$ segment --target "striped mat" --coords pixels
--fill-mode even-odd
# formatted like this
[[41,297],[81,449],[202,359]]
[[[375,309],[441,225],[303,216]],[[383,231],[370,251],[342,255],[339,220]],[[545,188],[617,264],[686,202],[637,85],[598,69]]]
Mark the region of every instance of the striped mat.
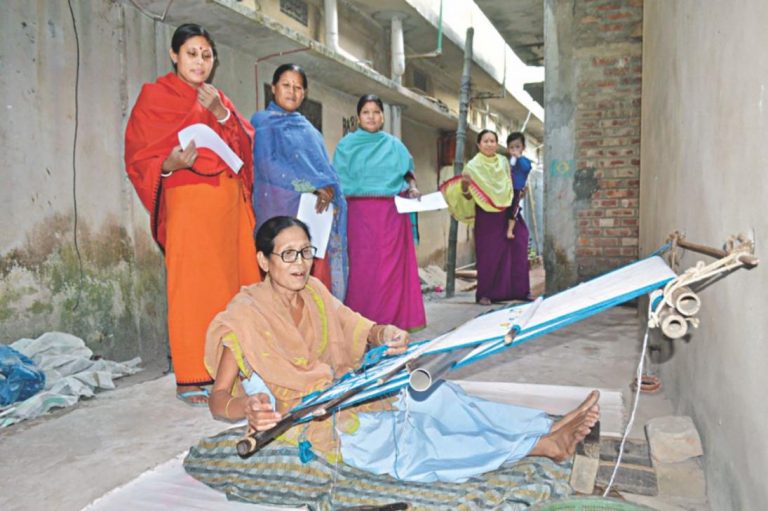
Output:
[[375,475],[340,463],[335,464],[320,457],[304,465],[299,461],[297,448],[286,444],[274,442],[265,447],[248,459],[239,458],[235,450],[235,444],[243,435],[243,429],[233,429],[203,440],[190,450],[184,461],[184,467],[188,474],[209,486],[226,494],[229,499],[258,504],[296,507],[304,505],[315,511],[327,511],[365,505],[383,505],[407,501],[413,510],[524,510],[536,503],[552,498],[567,496],[572,492],[568,482],[572,462],[556,463],[547,458],[529,457],[461,483],[416,483],[399,481],[387,475]]

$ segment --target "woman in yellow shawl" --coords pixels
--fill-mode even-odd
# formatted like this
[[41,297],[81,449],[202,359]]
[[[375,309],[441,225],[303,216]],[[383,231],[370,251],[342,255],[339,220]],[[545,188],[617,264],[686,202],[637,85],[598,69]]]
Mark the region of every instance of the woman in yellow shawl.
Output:
[[449,206],[449,211],[458,221],[474,226],[477,278],[476,302],[488,306],[491,302],[515,299],[527,299],[527,289],[523,292],[518,284],[521,276],[527,277],[528,270],[527,247],[522,250],[517,245],[523,240],[507,239],[507,209],[512,203],[513,187],[509,163],[506,157],[497,153],[498,138],[495,132],[483,129],[477,137],[477,145],[480,152],[467,163],[461,176],[457,176],[443,183],[440,188]]

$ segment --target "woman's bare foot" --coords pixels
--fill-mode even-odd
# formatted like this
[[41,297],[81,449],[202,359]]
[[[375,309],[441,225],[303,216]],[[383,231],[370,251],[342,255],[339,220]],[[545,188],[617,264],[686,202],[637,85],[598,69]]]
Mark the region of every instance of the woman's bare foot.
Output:
[[483,297],[478,300],[478,304],[486,306],[491,305],[492,303],[490,299],[486,297]]
[[545,456],[557,461],[566,460],[574,454],[577,444],[587,436],[599,418],[599,407],[597,403],[599,396],[599,391],[593,391],[579,406],[553,425],[549,434],[542,436],[529,454],[533,456]]
[[574,419],[578,414],[587,412],[587,416],[590,420],[594,419],[590,427],[594,425],[599,418],[599,407],[598,403],[600,395],[598,390],[593,390],[578,407],[569,412],[558,421],[554,423],[550,431],[551,433],[554,432],[568,422]]

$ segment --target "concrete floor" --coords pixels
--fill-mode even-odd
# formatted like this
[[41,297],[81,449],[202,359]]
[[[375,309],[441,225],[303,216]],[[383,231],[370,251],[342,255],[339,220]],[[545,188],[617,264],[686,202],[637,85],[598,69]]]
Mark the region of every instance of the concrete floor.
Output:
[[[211,419],[206,409],[188,407],[174,398],[174,386],[171,376],[163,376],[155,369],[110,392],[105,392],[69,410],[0,431],[0,510],[23,510],[54,509],[61,511],[78,510],[109,491],[128,482],[149,469],[180,454],[201,437],[223,430],[226,425]],[[452,379],[550,384],[621,389],[628,409],[630,402],[629,386],[638,360],[640,341],[635,308],[618,307],[458,371],[452,375]],[[450,299],[429,296],[425,299],[429,327],[413,336],[417,339],[431,338],[487,310],[475,304],[473,292],[464,292]],[[642,396],[633,436],[643,436],[642,427],[649,418],[672,414],[672,407],[662,393]],[[706,509],[705,505],[690,505],[661,498],[644,500],[657,509]]]

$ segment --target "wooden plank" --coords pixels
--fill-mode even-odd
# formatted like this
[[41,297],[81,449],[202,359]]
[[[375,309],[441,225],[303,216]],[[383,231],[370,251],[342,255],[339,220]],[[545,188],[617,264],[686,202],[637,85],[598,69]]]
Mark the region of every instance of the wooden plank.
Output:
[[[540,409],[552,415],[563,415],[579,405],[593,389],[587,387],[513,383],[507,382],[481,382],[462,380],[454,381],[458,384],[467,392],[486,399]],[[600,434],[602,438],[620,438],[624,430],[624,407],[620,390],[612,389],[599,389],[601,394],[599,403],[601,412],[600,422],[601,422]]]

